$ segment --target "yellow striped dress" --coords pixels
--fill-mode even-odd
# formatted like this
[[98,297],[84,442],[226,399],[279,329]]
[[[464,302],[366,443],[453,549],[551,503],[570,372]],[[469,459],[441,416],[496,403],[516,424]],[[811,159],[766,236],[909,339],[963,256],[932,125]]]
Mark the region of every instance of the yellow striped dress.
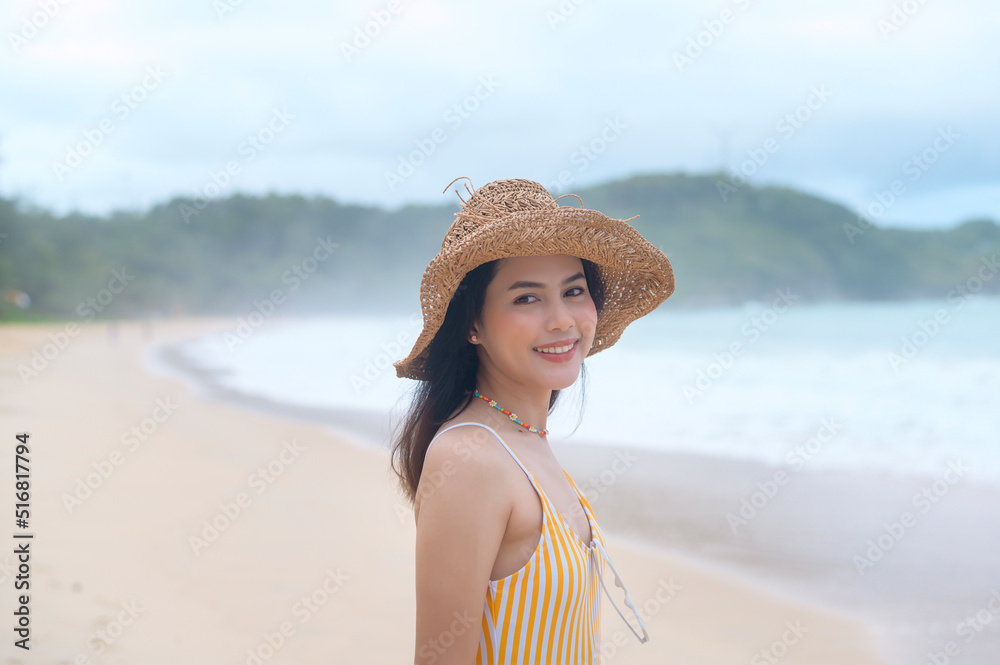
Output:
[[478,425],[492,432],[525,473],[540,497],[543,509],[542,535],[530,559],[520,570],[497,580],[490,580],[484,606],[476,665],[539,664],[590,665],[599,663],[600,622],[598,582],[606,554],[604,537],[594,517],[591,505],[567,472],[562,471],[576,492],[588,518],[592,533],[591,543],[585,543],[563,520],[534,477],[496,432],[486,424],[468,422],[455,424],[437,433],[462,425]]

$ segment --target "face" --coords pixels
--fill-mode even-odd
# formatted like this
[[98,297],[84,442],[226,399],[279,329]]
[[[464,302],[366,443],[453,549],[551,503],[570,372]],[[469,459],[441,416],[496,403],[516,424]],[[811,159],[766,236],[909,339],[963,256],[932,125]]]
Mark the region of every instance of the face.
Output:
[[[561,253],[557,255],[507,258],[501,261],[496,275],[487,288],[481,317],[472,333],[478,336],[481,364],[486,363],[490,371],[502,373],[514,381],[551,390],[568,388],[578,377],[580,365],[592,346],[596,330],[597,312],[585,279],[581,259]],[[567,351],[557,354],[540,352],[537,347],[551,347],[573,347]]]

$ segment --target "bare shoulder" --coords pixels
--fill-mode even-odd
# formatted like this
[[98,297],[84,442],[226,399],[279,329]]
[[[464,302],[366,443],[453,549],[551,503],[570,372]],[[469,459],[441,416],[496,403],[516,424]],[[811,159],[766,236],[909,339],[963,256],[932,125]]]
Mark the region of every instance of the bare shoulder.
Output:
[[495,505],[505,503],[502,477],[504,470],[502,455],[506,454],[496,436],[484,427],[470,423],[448,428],[459,423],[452,422],[443,425],[427,451],[416,493],[414,512],[417,519],[420,505],[433,497],[458,509],[464,506],[469,508],[489,502]]
[[495,434],[484,426],[472,421],[449,421],[442,425],[427,453],[425,464],[433,457],[445,461],[456,458],[463,460],[475,459],[479,463],[487,463],[501,458],[500,454],[502,447]]
[[[438,663],[471,663],[475,659],[480,637],[479,630],[455,630],[455,616],[467,617],[473,627],[478,626],[477,617],[482,615],[491,573],[502,544],[513,505],[504,474],[498,472],[503,448],[488,429],[470,424],[441,431],[427,451],[417,490],[415,513],[417,524],[415,538],[416,662],[432,662],[442,653],[448,654]],[[428,645],[443,644],[442,634],[448,636],[447,652],[433,653]]]

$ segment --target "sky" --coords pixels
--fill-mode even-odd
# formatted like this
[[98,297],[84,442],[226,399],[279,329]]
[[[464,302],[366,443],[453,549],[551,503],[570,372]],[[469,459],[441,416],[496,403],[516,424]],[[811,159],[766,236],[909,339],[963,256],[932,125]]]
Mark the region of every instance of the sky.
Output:
[[508,0],[502,3],[414,0],[339,2],[236,0],[6,0],[0,14],[0,193],[61,214],[73,210],[102,215],[117,210],[142,210],[177,196],[216,198],[236,193],[326,195],[339,201],[395,208],[410,203],[445,204],[456,199],[442,192],[452,179],[468,175],[476,187],[498,178],[525,177],[542,183],[558,195],[603,182],[651,173],[724,173],[728,183],[789,186],[838,202],[877,225],[943,229],[973,218],[1000,219],[1000,4],[986,0],[849,0],[819,3],[784,0],[644,2],[633,0]]

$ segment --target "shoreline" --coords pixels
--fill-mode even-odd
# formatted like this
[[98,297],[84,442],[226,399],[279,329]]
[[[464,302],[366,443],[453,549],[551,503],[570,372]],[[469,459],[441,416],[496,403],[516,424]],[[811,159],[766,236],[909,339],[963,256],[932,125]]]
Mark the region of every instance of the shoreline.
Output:
[[[331,428],[337,435],[351,438],[354,444],[388,458],[389,452],[383,444],[387,430],[384,417],[379,414],[346,409],[306,407],[277,401],[226,387],[214,379],[220,373],[200,367],[177,351],[184,340],[147,349],[147,360],[155,365],[162,364],[161,370],[188,383],[192,390],[202,391],[207,399],[215,400],[257,413],[262,412],[275,417],[296,420]],[[750,576],[746,572],[721,561],[704,559],[680,547],[671,548],[642,535],[631,534],[621,529],[621,525],[607,524],[602,519],[602,529],[618,538],[627,540],[635,547],[685,560],[685,564],[703,569],[714,574],[725,575],[742,584],[757,588],[759,592],[785,597],[786,601],[813,606],[819,610],[850,615],[842,609],[789,590],[779,591]],[[614,448],[594,442],[554,443],[553,448],[559,451],[559,459],[564,466],[578,468],[578,473],[571,473],[574,478],[587,475],[587,459],[602,456]],[[705,456],[682,453],[657,452],[668,460],[684,457],[700,458],[714,464],[729,461]],[[598,505],[598,499],[588,497],[594,505]],[[583,490],[587,489],[584,482],[577,481]],[[746,466],[757,466],[752,461]]]
[[[36,379],[23,386],[16,369],[58,324],[0,326],[0,379],[13,397],[0,417],[9,431],[30,428],[35,438],[52,442],[36,462],[52,479],[35,490],[50,544],[39,555],[36,572],[41,582],[37,602],[50,626],[36,629],[46,657],[69,659],[87,650],[87,634],[115,619],[114,606],[141,595],[149,614],[107,649],[122,662],[172,662],[206,638],[212,644],[202,652],[220,661],[245,662],[247,650],[259,649],[264,634],[290,622],[296,631],[272,662],[320,662],[334,654],[379,662],[412,657],[413,606],[412,573],[413,522],[402,517],[386,463],[386,452],[335,429],[360,432],[374,423],[370,414],[347,419],[327,413],[327,422],[309,421],[301,414],[271,412],[284,405],[228,402],[229,398],[149,370],[146,358],[158,347],[207,334],[229,322],[218,319],[156,320],[154,339],[139,339],[141,322],[119,322],[113,341],[105,324],[88,324]],[[698,556],[682,558],[616,533],[611,503],[594,506],[614,538],[608,549],[641,610],[656,606],[647,623],[652,639],[644,645],[625,643],[615,652],[633,663],[662,663],[665,657],[705,663],[749,661],[755,654],[780,642],[786,622],[800,620],[811,632],[786,650],[785,663],[888,663],[877,652],[870,629],[857,620],[790,597],[770,586],[728,576]],[[193,555],[187,540],[204,519],[219,517],[213,505],[231,503],[258,465],[276,459],[279,439],[291,437],[304,442],[314,461],[307,465],[285,465],[294,482],[274,482],[210,548]],[[134,451],[75,513],[67,513],[60,499],[94,464],[106,459],[122,432],[149,415],[153,397],[176,400],[177,411],[150,436],[156,441]],[[338,569],[338,562],[350,576],[312,623],[291,621],[294,598],[318,587],[324,568]],[[607,637],[626,630],[606,598],[601,607]],[[677,596],[658,604],[654,594],[669,577],[681,585]],[[566,469],[577,476],[568,455]]]
[[[385,441],[385,418],[378,414],[362,412],[347,409],[306,407],[277,401],[226,387],[215,380],[218,372],[207,370],[195,364],[177,351],[183,341],[147,349],[147,361],[164,366],[160,370],[189,383],[192,390],[202,391],[207,399],[215,400],[254,412],[262,412],[278,418],[286,418],[329,427],[340,436],[349,437],[355,445],[384,456],[387,461],[390,453],[380,441]],[[686,564],[715,574],[730,576],[734,581],[756,588],[760,592],[784,597],[790,602],[812,606],[816,609],[850,616],[845,610],[788,590],[780,591],[749,576],[746,572],[722,561],[706,560],[680,547],[670,548],[645,536],[626,533],[619,525],[607,524],[602,519],[602,529],[618,538],[627,540],[635,547],[685,560]],[[574,477],[586,475],[583,459],[608,453],[608,446],[592,442],[554,444],[554,448],[560,450],[560,459],[564,466],[582,469],[577,473],[571,473]],[[717,458],[693,455],[715,463],[724,461]],[[660,453],[669,459],[685,454]],[[585,483],[579,482],[582,489],[586,490]],[[596,505],[599,500],[588,497]]]
[[[910,497],[937,487],[941,477],[914,472],[902,473],[884,470],[804,467],[796,471],[745,458],[725,458],[685,451],[669,451],[575,439],[552,442],[553,450],[589,498],[608,533],[635,546],[704,567],[762,591],[864,623],[880,645],[879,652],[900,663],[910,663],[939,648],[949,623],[954,626],[980,607],[983,581],[999,572],[986,553],[1000,550],[1000,534],[980,536],[975,529],[952,528],[967,522],[968,515],[977,515],[982,523],[1000,523],[1000,486],[988,481],[961,480],[950,492],[944,505],[925,515],[913,507]],[[251,396],[215,385],[218,398],[287,417],[311,419],[344,428],[338,410],[299,407]],[[363,445],[385,454],[385,416],[369,412],[353,411],[350,432]],[[759,498],[758,487],[774,478],[777,471],[792,477],[789,483],[777,489],[783,494],[735,528],[723,518],[737,514],[747,497]],[[887,538],[886,524],[894,525],[908,507],[918,528],[906,532],[907,543],[893,552],[893,544],[870,547],[877,540]],[[983,634],[966,658],[970,665],[989,664],[1000,649],[1000,635]],[[626,482],[605,484],[601,481],[622,451],[639,459]],[[868,561],[859,569],[858,556]],[[924,499],[920,508],[933,507]]]

